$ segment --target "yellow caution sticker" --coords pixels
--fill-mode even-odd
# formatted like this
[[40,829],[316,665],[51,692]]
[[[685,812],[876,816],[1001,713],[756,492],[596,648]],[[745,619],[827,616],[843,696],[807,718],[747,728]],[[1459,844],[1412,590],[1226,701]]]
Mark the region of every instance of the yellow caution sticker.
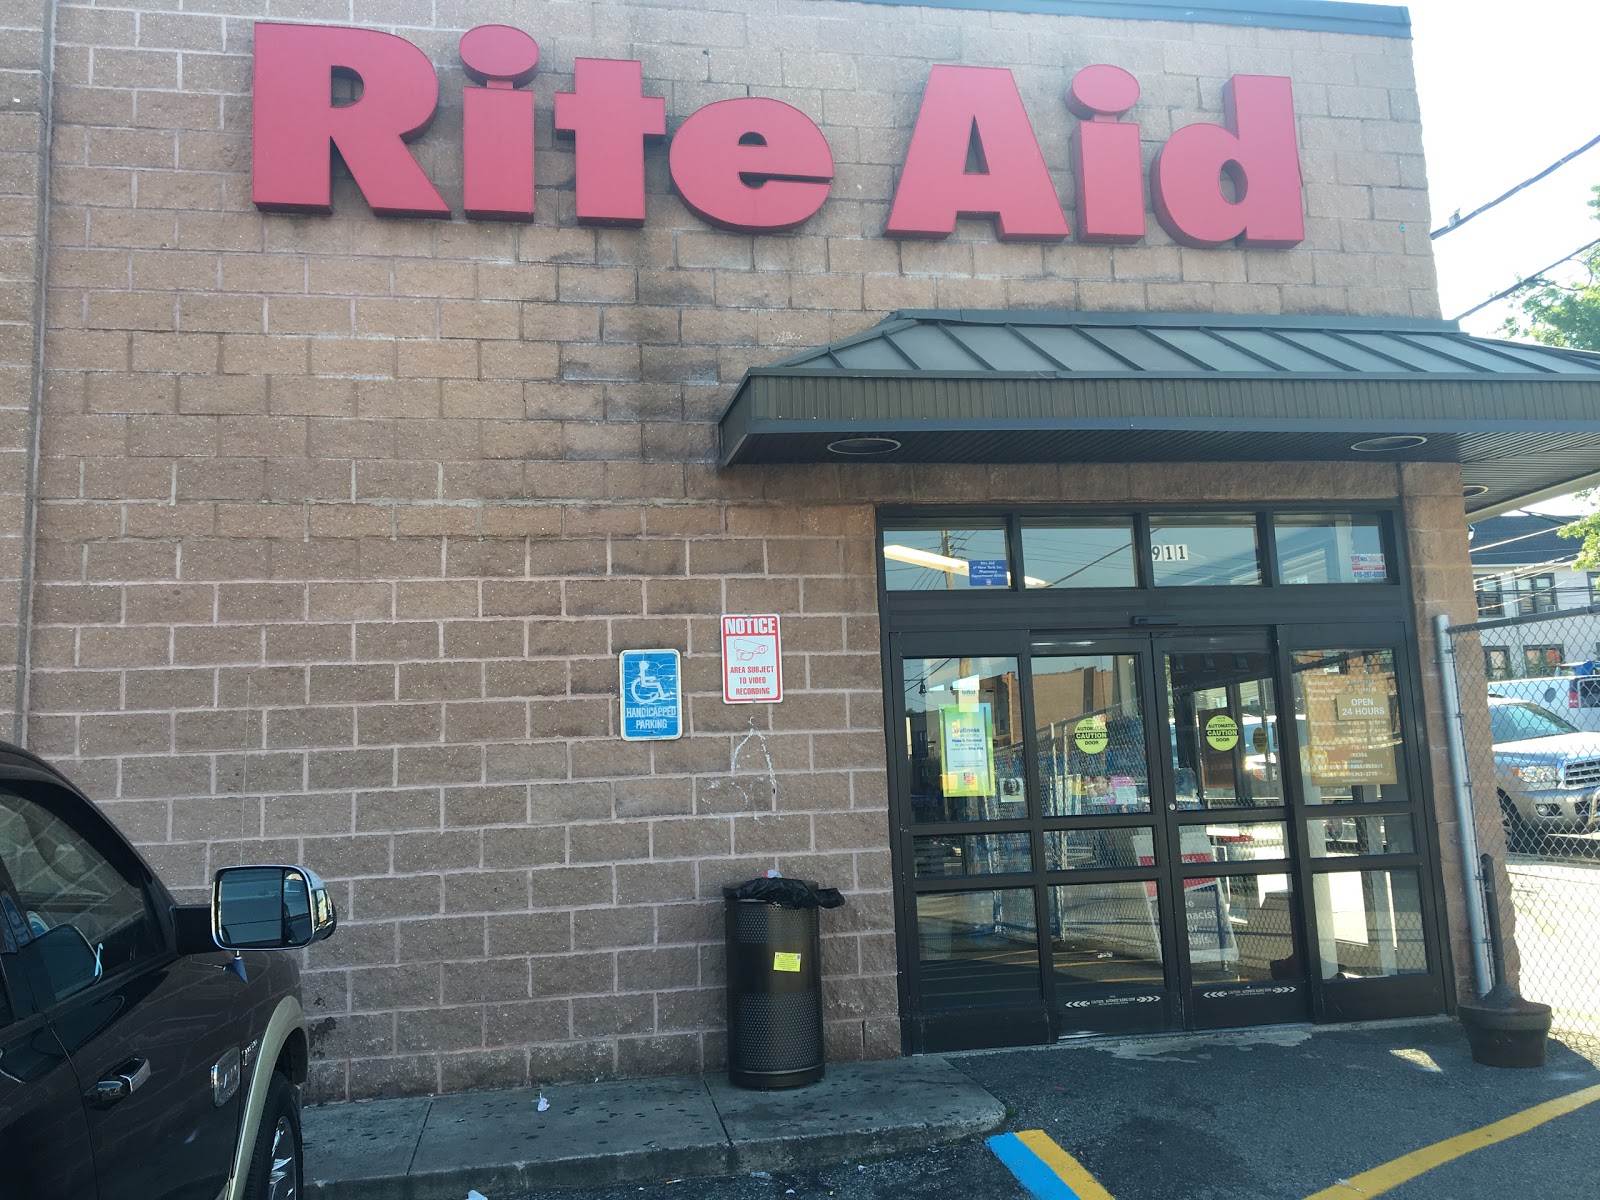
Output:
[[798,973],[801,969],[801,954],[797,953],[775,952],[773,958],[773,970],[779,972]]

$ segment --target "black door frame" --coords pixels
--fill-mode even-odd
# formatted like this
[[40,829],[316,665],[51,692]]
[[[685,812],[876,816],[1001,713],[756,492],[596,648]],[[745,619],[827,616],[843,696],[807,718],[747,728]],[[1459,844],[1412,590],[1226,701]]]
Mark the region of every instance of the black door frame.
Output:
[[[1274,676],[1286,803],[1281,811],[1291,840],[1295,935],[1313,1021],[1337,1021],[1444,1011],[1450,951],[1441,926],[1444,902],[1427,758],[1408,559],[1393,504],[1205,505],[1206,513],[1255,513],[1263,581],[1254,587],[1151,588],[1149,520],[1152,515],[1195,512],[1194,506],[1057,506],[1021,509],[1009,505],[880,509],[878,546],[885,528],[958,526],[967,521],[998,521],[1004,529],[1013,576],[1022,577],[1021,519],[1131,516],[1139,587],[1119,589],[887,592],[882,554],[877,555],[883,654],[892,859],[903,1051],[928,1049],[1054,1041],[1058,1014],[1047,943],[1040,949],[1041,1003],[1036,1010],[983,1010],[984,1024],[960,1037],[959,1018],[919,1010],[914,833],[933,833],[942,827],[914,828],[908,812],[901,658],[956,653],[1017,657],[1026,738],[1034,728],[1028,663],[1034,640],[1148,644],[1146,684],[1156,684],[1155,635],[1265,634],[1277,664]],[[1402,752],[1412,799],[1402,806],[1350,806],[1367,816],[1398,807],[1413,814],[1415,855],[1310,860],[1306,823],[1286,793],[1299,784],[1299,748],[1293,713],[1293,650],[1331,648],[1392,649],[1406,739]],[[1334,983],[1316,978],[1317,924],[1311,877],[1336,870],[1414,869],[1420,874],[1428,974]],[[1392,568],[1388,584],[1278,584],[1271,514],[1328,511],[1378,514],[1382,518],[1385,555]],[[970,886],[922,883],[921,893],[1014,886],[1034,888],[1036,912],[1048,914],[1042,838],[1032,838],[1033,871],[1025,875],[967,877]],[[1156,725],[1149,704],[1165,712],[1164,685],[1147,697],[1146,729],[1153,794],[1158,771],[1164,793],[1172,794],[1170,753],[1154,744]],[[1160,888],[1163,956],[1175,964],[1176,900],[1171,886]],[[1024,753],[1029,792],[1041,796],[1036,755]],[[1154,815],[1097,819],[1097,824],[1149,824]],[[1181,882],[1182,862],[1172,857],[1169,871]],[[1232,874],[1262,873],[1242,863]],[[1096,878],[1116,882],[1122,875],[1096,872]],[[1170,984],[1168,990],[1187,999],[1190,993]],[[1148,880],[1149,870],[1124,874]]]

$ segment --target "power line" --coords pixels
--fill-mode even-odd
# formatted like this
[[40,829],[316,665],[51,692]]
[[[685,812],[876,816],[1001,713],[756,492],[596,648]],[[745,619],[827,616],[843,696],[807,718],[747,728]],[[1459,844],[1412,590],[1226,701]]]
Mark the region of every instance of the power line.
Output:
[[1454,319],[1459,321],[1489,306],[1534,283],[1547,272],[1554,269],[1600,245],[1599,237],[1536,272],[1514,285],[1499,292],[1477,305],[1457,315]]
[[1430,239],[1436,239],[1459,228],[1472,219],[1493,208],[1528,187],[1544,178],[1600,143],[1600,134],[1582,146],[1559,159],[1534,175],[1517,184],[1506,192],[1462,217],[1453,215],[1444,225],[1430,232]]

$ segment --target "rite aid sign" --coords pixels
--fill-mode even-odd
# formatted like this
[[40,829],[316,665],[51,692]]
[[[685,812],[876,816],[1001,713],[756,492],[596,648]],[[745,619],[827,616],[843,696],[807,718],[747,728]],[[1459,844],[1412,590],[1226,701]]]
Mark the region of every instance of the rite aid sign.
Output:
[[[1113,65],[1086,66],[1069,80],[1063,102],[1080,119],[1072,136],[1071,163],[1076,189],[1076,231],[1069,228],[1014,77],[1003,67],[932,66],[884,231],[896,238],[945,238],[962,216],[992,218],[1002,241],[1131,243],[1146,233],[1145,183],[1137,120],[1122,119],[1137,106],[1141,86],[1130,73]],[[369,29],[261,22],[254,27],[253,200],[262,211],[331,212],[331,149],[337,150],[372,209],[380,215],[448,218],[452,211],[405,144],[425,132],[438,109],[439,75],[422,50],[399,36]],[[1149,173],[1150,205],[1163,230],[1188,246],[1291,247],[1304,240],[1302,183],[1289,78],[1236,74],[1223,88],[1224,122],[1182,126],[1160,148]],[[714,226],[752,234],[794,229],[819,211],[828,199],[835,166],[827,138],[807,114],[775,99],[748,97],[713,102],[683,117],[667,150],[672,184],[690,209]],[[467,218],[529,220],[535,205],[534,95],[517,89],[535,75],[540,51],[533,37],[513,27],[485,24],[462,35],[458,54],[473,85],[463,89],[463,205]],[[554,129],[574,143],[576,219],[589,225],[638,226],[646,223],[645,144],[666,135],[666,100],[644,94],[640,61],[577,58],[571,91],[555,95]],[[333,103],[334,75],[359,77],[363,92],[352,104]]]

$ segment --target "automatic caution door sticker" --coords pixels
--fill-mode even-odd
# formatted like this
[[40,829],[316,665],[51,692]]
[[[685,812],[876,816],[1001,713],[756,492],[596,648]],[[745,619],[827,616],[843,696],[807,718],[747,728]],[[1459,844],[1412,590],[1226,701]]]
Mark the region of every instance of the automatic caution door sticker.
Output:
[[1239,728],[1237,722],[1228,714],[1215,714],[1208,719],[1205,726],[1205,737],[1210,746],[1217,751],[1230,751],[1237,745],[1239,740]]
[[1095,714],[1086,717],[1077,723],[1074,733],[1074,739],[1078,749],[1086,754],[1097,755],[1105,750],[1108,743],[1107,723],[1103,715]]

